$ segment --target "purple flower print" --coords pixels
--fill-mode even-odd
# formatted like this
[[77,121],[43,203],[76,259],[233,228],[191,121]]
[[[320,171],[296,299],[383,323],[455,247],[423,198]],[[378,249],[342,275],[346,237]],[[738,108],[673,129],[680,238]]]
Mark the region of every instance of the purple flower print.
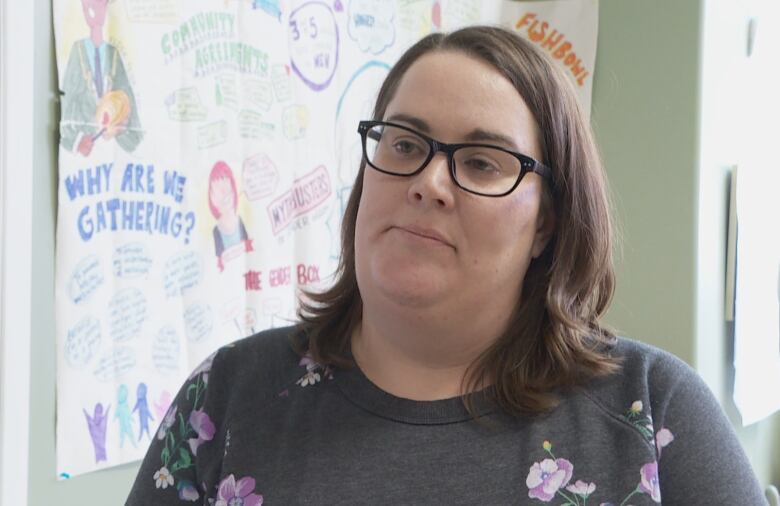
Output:
[[253,493],[255,486],[255,480],[250,477],[244,477],[236,481],[234,475],[232,474],[223,479],[219,485],[217,499],[213,506],[259,506],[263,504],[263,496],[258,494]]
[[587,483],[580,480],[576,480],[575,484],[567,486],[565,489],[575,494],[587,497],[595,491],[596,487],[595,483]]
[[538,499],[544,502],[548,502],[552,500],[558,490],[569,482],[572,476],[573,469],[573,465],[566,459],[559,458],[554,460],[550,459],[545,459],[540,463],[534,463],[531,467],[525,483],[529,489],[529,497]]
[[659,460],[661,455],[661,450],[668,445],[674,440],[674,436],[670,430],[666,428],[661,428],[656,434],[655,440],[658,453]]
[[211,369],[213,361],[217,353],[218,352],[214,352],[208,357],[195,369],[192,372],[188,378],[188,381],[193,379],[199,374],[203,373],[203,381],[206,385],[208,382],[208,374]]
[[302,357],[299,363],[299,366],[306,366],[307,372],[320,367],[318,363],[314,361],[308,353]]
[[191,413],[189,419],[189,423],[198,435],[198,438],[192,438],[188,440],[192,454],[196,456],[198,447],[204,442],[212,440],[215,433],[215,426],[206,413],[202,410],[196,410]]
[[649,495],[654,502],[660,503],[661,499],[660,487],[658,475],[658,465],[655,461],[644,465],[641,467],[640,472],[641,480],[639,486],[640,491]]
[[178,490],[178,496],[180,500],[184,500],[194,502],[199,499],[200,495],[195,487],[191,482],[186,481],[182,481],[177,484]]
[[176,405],[171,405],[168,410],[164,417],[160,427],[157,434],[157,439],[160,440],[164,439],[166,435],[168,430],[172,427],[176,419],[177,407]]

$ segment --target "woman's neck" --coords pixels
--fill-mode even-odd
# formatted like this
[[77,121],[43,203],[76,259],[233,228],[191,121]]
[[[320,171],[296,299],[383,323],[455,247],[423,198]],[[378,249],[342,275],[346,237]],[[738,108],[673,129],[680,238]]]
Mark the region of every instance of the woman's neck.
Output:
[[[364,307],[362,322],[352,335],[352,352],[362,371],[379,388],[397,397],[415,400],[436,400],[454,397],[464,394],[464,376],[472,363],[493,341],[499,330],[487,328],[484,332],[478,332],[462,322],[431,315],[416,315],[409,318],[402,318],[382,312],[383,316],[377,317]],[[478,390],[486,385],[478,385]]]

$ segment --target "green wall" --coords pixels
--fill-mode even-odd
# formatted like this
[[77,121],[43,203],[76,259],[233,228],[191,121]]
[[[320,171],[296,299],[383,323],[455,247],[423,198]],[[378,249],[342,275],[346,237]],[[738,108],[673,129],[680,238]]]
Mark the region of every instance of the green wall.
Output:
[[[716,310],[704,305],[709,286],[701,280],[720,275],[717,261],[708,272],[699,267],[707,244],[719,248],[724,223],[711,230],[703,225],[702,211],[723,213],[724,179],[721,167],[704,166],[700,136],[701,92],[703,0],[601,0],[598,55],[595,76],[592,117],[612,185],[623,247],[617,263],[618,283],[614,305],[607,318],[620,332],[670,350],[699,369],[733,415],[728,399],[728,330]],[[55,414],[54,239],[56,209],[57,87],[51,24],[51,1],[35,0],[38,25],[36,33],[36,96],[40,98],[34,111],[35,133],[39,143],[33,163],[35,191],[34,197],[32,357],[29,498],[30,505],[59,504],[103,505],[123,503],[138,467],[127,465],[58,482],[55,478]],[[763,483],[780,482],[777,462],[772,463],[772,448],[779,448],[770,421],[738,431]],[[702,240],[702,228],[708,235]]]

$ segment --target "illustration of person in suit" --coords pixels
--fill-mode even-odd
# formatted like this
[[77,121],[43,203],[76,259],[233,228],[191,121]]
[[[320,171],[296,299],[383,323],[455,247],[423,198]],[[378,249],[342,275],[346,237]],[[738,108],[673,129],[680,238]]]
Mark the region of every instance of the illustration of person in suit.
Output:
[[124,63],[118,49],[104,40],[103,32],[109,0],[81,0],[83,14],[90,31],[90,36],[76,41],[71,49],[62,87],[61,136],[60,144],[67,149],[87,157],[91,152],[95,142],[101,138],[107,140],[114,139],[126,152],[132,152],[144,137],[137,111],[135,97],[126,72]]
[[218,224],[213,228],[213,234],[218,267],[221,272],[224,268],[223,252],[243,242],[245,251],[253,251],[252,242],[249,238],[243,222],[237,212],[238,195],[235,181],[231,168],[223,161],[218,161],[212,168],[209,178],[209,188],[208,193],[210,209]]

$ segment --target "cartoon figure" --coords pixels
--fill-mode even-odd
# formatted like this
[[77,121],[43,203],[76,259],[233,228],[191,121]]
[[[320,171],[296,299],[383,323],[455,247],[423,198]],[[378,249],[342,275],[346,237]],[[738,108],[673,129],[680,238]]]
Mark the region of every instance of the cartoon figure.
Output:
[[108,140],[114,138],[125,151],[132,152],[140,142],[143,136],[136,108],[135,98],[120,54],[116,48],[103,39],[103,25],[105,24],[108,0],[81,0],[83,14],[90,31],[90,37],[76,41],[71,49],[62,87],[61,145],[67,149],[88,156],[91,152],[96,141],[101,138]]
[[147,391],[147,386],[143,383],[139,383],[137,390],[137,401],[133,409],[133,413],[138,412],[140,427],[138,440],[140,441],[145,431],[150,438],[148,422],[154,420],[149,409],[146,397]]
[[107,460],[105,443],[106,439],[106,432],[108,415],[110,408],[110,404],[106,409],[104,414],[102,403],[97,403],[94,408],[93,416],[90,417],[87,411],[83,409],[94,448],[96,463]]
[[136,443],[133,437],[131,412],[127,402],[128,390],[126,385],[123,384],[118,388],[117,399],[118,404],[114,418],[119,420],[120,432],[120,448],[123,447],[126,434],[133,446],[136,447]]
[[159,400],[154,402],[154,408],[158,418],[162,419],[166,413],[170,406],[172,402],[172,397],[171,393],[166,390],[161,392]]
[[235,180],[231,169],[224,161],[218,161],[212,168],[209,179],[209,206],[213,216],[217,219],[217,224],[213,230],[213,234],[218,267],[221,272],[224,268],[223,253],[230,248],[243,242],[245,251],[253,251],[252,242],[249,238],[243,222],[237,213],[237,207],[238,195]]

